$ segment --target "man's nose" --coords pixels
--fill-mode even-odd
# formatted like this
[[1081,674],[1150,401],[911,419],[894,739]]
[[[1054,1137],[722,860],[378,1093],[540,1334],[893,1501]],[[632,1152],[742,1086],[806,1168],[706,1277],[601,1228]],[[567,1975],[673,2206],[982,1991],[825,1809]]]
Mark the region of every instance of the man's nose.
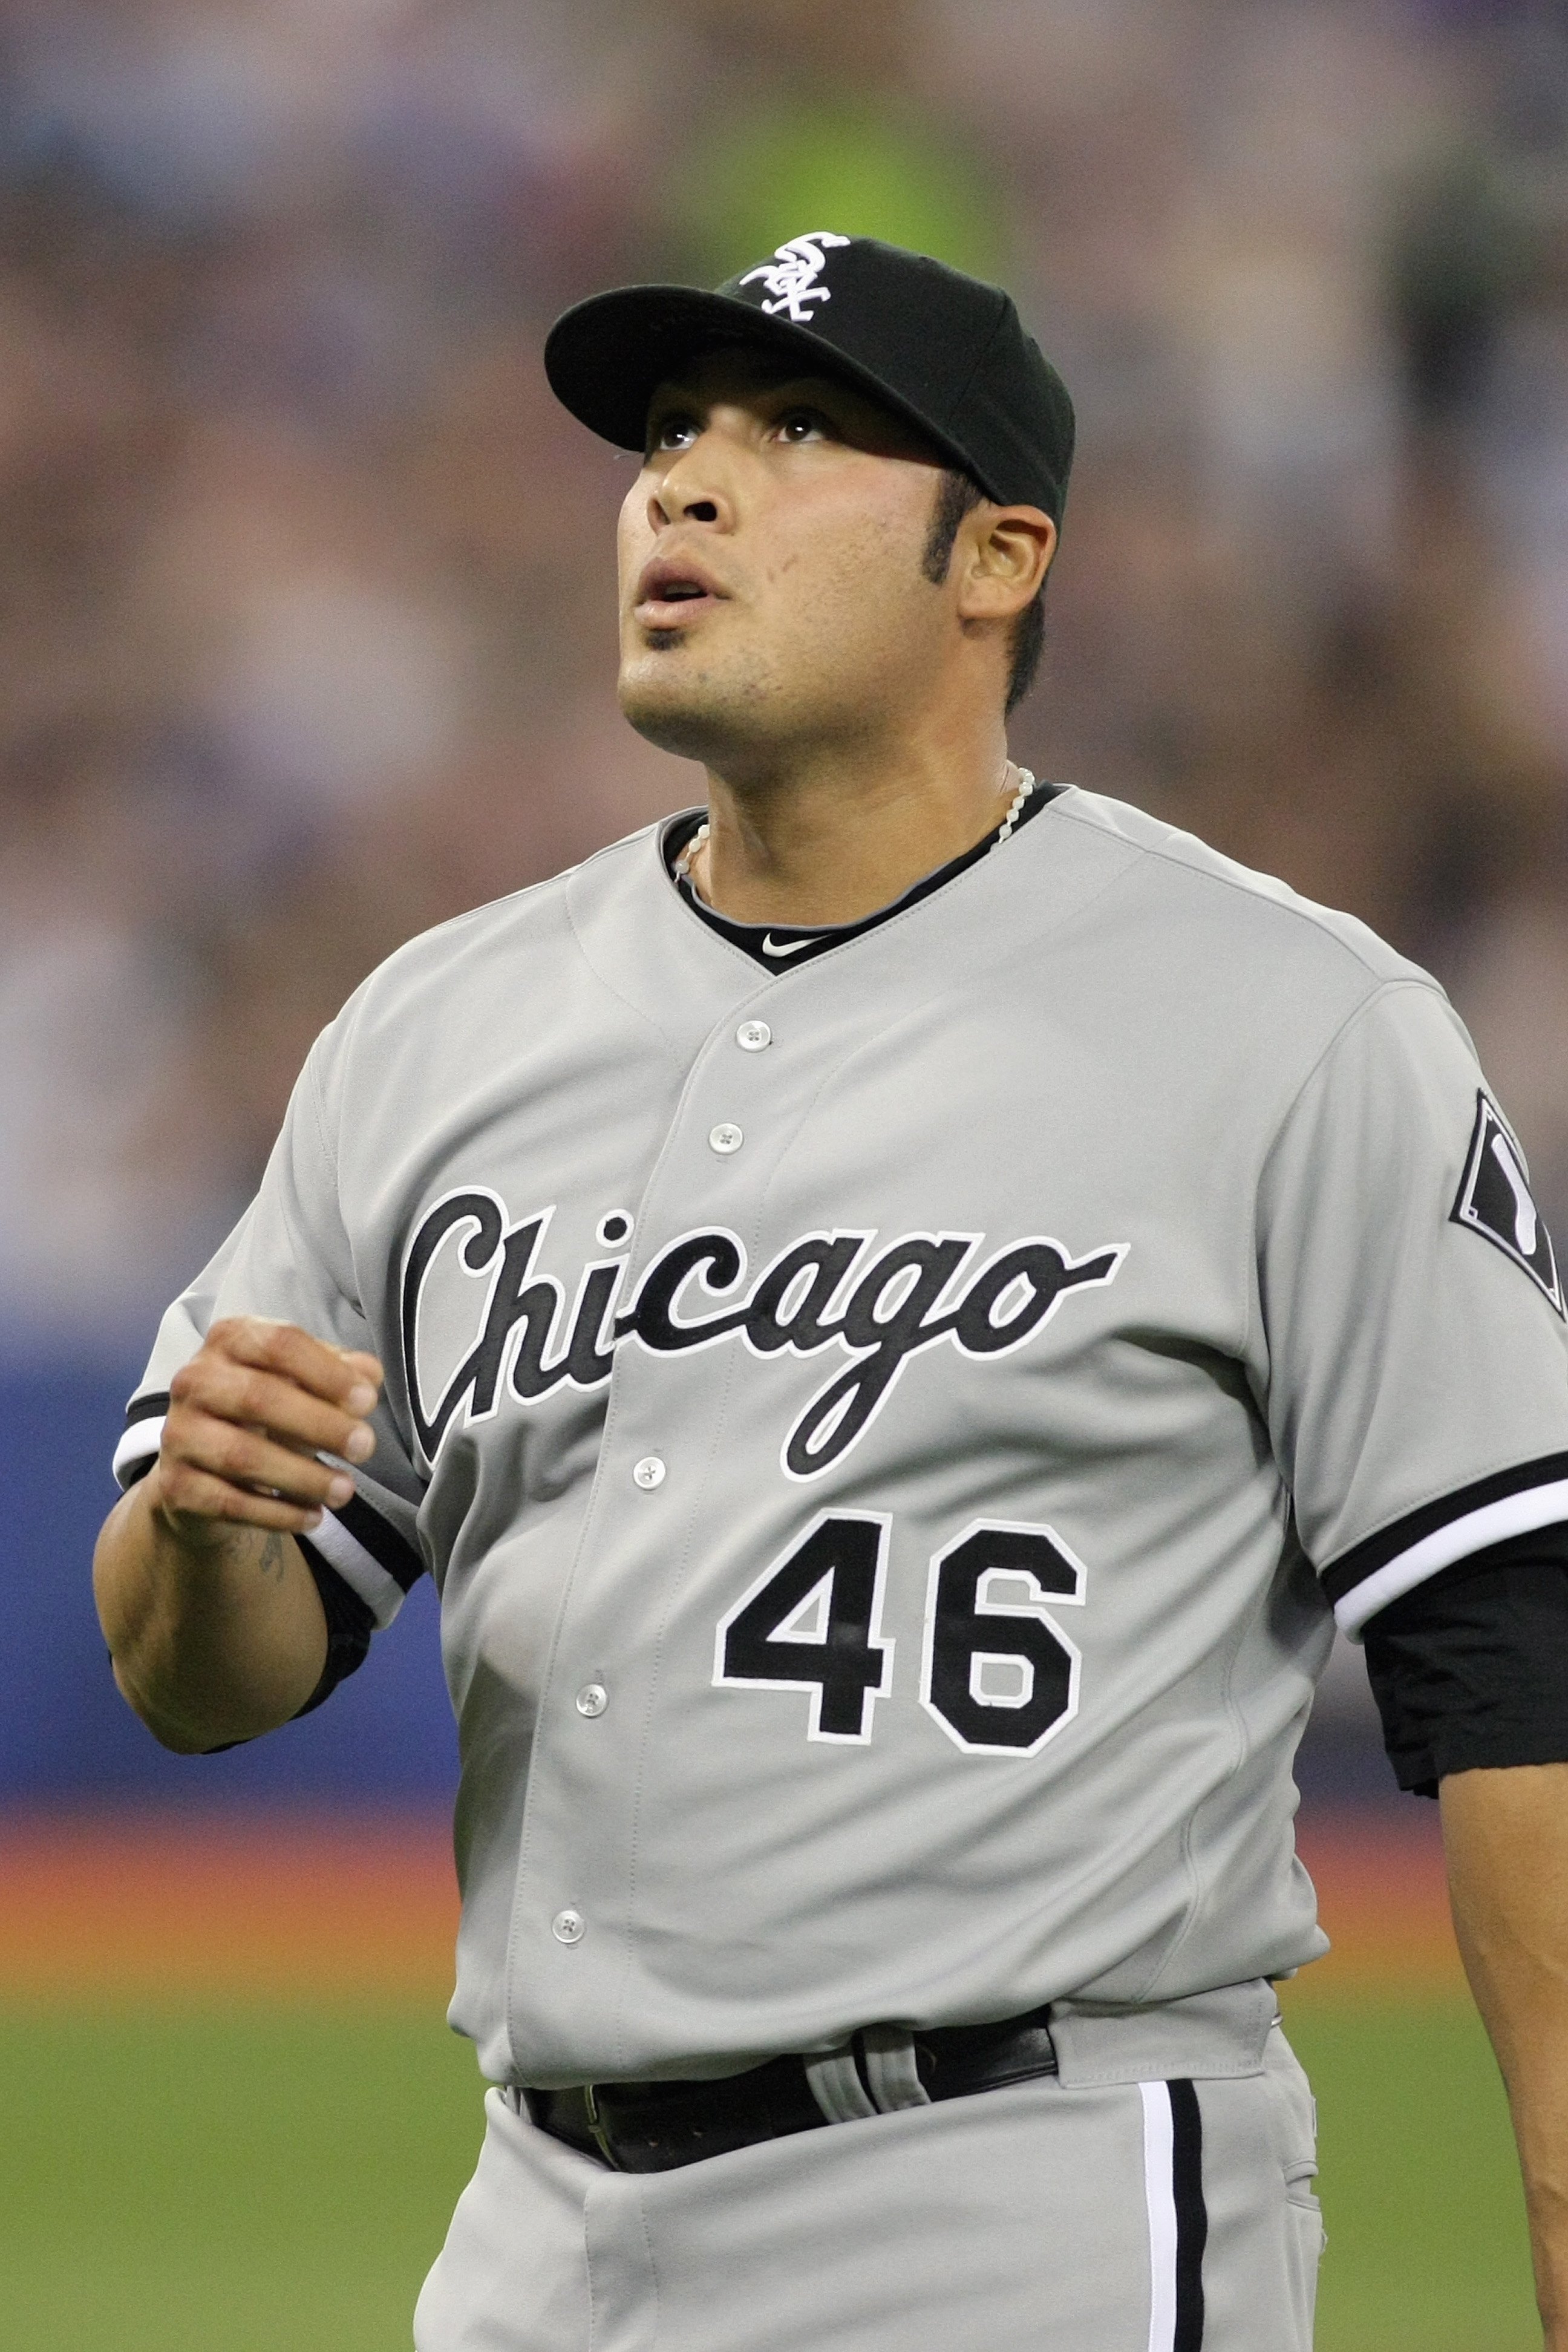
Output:
[[720,518],[720,503],[710,495],[694,493],[689,497],[671,496],[668,484],[649,499],[648,520],[656,530],[668,527],[677,521],[691,521],[706,524],[716,523]]
[[722,460],[710,435],[705,434],[689,449],[681,452],[668,467],[648,501],[648,520],[656,530],[684,521],[727,527],[732,520],[732,502],[722,477]]

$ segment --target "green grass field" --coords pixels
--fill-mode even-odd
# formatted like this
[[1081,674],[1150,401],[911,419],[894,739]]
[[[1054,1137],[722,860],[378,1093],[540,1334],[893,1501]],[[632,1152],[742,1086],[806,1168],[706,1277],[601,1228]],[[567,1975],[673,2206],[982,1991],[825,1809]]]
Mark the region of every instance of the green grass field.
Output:
[[1305,2000],[1288,2007],[1286,2026],[1318,2094],[1321,2192],[1329,2243],[1320,2276],[1318,2352],[1540,2352],[1522,2203],[1503,2092],[1489,2046],[1472,2009],[1458,2000],[1409,2006]]
[[447,2033],[436,2009],[424,2015],[348,2016],[289,2011],[193,2015],[11,2014],[0,2027],[0,2091],[7,2123],[0,2140],[0,2344],[44,2352],[407,2352],[414,2300],[482,2135],[481,2089],[470,2049]]
[[[482,2118],[473,2059],[431,2012],[353,2018],[308,2011],[205,2014],[14,2012],[0,2021],[0,2343],[37,2352],[407,2352],[412,2303],[477,2147]],[[1500,2087],[1474,2016],[1447,2000],[1413,2008],[1313,2001],[1295,2005],[1290,2031],[1319,2092],[1329,2244],[1320,2307],[1319,2352],[1537,2352],[1522,2219]]]

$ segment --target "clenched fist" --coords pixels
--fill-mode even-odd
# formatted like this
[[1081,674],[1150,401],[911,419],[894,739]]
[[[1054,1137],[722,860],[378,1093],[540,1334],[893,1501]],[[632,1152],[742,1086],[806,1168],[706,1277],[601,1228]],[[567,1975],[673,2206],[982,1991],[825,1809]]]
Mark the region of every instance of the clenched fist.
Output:
[[215,1323],[198,1354],[174,1375],[159,1457],[148,1479],[149,1503],[183,1543],[201,1543],[205,1528],[233,1523],[284,1533],[307,1533],[319,1525],[324,1508],[341,1506],[353,1494],[353,1481],[343,1470],[318,1458],[324,1454],[358,1465],[369,1458],[376,1442],[366,1417],[374,1409],[384,1374],[374,1356],[329,1346],[296,1326],[256,1317],[236,1317]]

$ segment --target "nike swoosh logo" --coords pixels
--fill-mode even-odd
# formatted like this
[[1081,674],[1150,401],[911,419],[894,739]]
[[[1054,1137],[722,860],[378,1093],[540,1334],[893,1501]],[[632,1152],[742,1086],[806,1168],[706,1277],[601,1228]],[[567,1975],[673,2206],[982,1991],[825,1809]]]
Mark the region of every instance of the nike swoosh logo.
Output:
[[791,942],[777,942],[770,933],[764,935],[760,944],[763,953],[773,958],[787,957],[815,944],[815,940],[810,938]]

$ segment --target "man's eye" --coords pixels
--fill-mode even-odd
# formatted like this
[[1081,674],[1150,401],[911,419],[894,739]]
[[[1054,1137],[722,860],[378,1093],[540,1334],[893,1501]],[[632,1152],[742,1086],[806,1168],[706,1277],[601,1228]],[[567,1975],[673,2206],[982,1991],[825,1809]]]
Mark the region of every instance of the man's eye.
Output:
[[656,451],[678,449],[689,446],[697,436],[699,428],[694,419],[683,415],[674,415],[661,421],[655,429],[651,440],[651,448]]
[[831,429],[827,419],[818,412],[807,409],[799,409],[788,412],[779,419],[777,428],[780,437],[788,444],[797,445],[827,436]]

